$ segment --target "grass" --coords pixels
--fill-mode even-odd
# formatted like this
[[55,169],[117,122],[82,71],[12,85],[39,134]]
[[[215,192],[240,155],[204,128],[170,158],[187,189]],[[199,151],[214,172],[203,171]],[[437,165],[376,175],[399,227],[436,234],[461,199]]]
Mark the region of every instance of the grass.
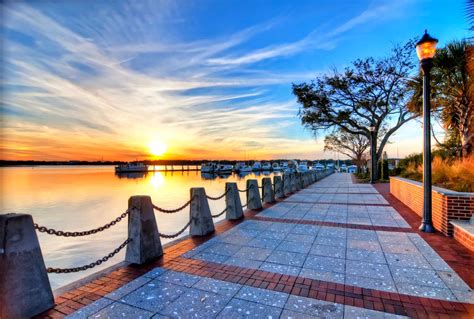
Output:
[[[455,160],[444,160],[439,157],[435,157],[432,163],[432,181],[434,185],[456,191],[465,192],[474,192],[474,155],[467,158]],[[416,165],[416,163],[409,163],[400,176],[415,180],[422,181],[423,165]]]

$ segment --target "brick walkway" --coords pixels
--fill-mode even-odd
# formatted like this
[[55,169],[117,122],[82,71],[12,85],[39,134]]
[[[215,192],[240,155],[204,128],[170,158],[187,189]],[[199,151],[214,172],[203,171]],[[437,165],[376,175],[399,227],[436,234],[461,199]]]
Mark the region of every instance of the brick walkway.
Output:
[[259,212],[247,212],[244,220],[236,222],[225,221],[219,224],[214,235],[203,238],[187,238],[166,249],[164,257],[153,263],[143,266],[127,266],[57,298],[57,307],[40,317],[63,317],[69,314],[71,318],[136,317],[205,317],[232,318],[236,317],[309,318],[316,317],[339,318],[385,318],[403,316],[418,318],[470,318],[474,317],[474,293],[469,286],[474,284],[471,273],[474,256],[450,238],[437,234],[423,234],[418,232],[419,217],[391,196],[384,185],[353,184],[349,174],[335,174]]

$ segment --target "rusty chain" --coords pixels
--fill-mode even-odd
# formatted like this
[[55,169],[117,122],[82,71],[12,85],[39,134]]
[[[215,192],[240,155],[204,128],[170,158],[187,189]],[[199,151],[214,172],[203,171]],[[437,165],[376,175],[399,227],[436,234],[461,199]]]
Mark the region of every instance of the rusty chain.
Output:
[[223,211],[215,215],[212,215],[211,214],[212,218],[216,218],[221,216],[222,215],[227,211],[227,206]]
[[97,228],[85,231],[76,231],[72,232],[70,231],[66,231],[56,230],[52,228],[48,228],[44,226],[40,226],[34,222],[34,228],[40,232],[50,234],[48,235],[53,235],[67,237],[76,237],[85,236],[97,233],[107,229],[113,226],[119,222],[129,214],[129,210],[125,211],[125,212],[109,223]]
[[65,273],[70,273],[82,271],[89,269],[91,269],[105,262],[114,256],[124,248],[128,243],[132,241],[133,240],[129,238],[126,240],[112,252],[98,260],[89,264],[77,267],[67,268],[56,268],[48,267],[47,270],[48,273],[58,273],[56,274]]
[[172,235],[167,234],[163,234],[159,232],[158,233],[160,237],[170,239],[175,238],[182,234],[190,225],[192,221],[192,219],[190,219],[188,223],[179,231],[176,233]]
[[243,205],[242,204],[242,208],[244,208],[248,206],[248,203],[247,203]]
[[182,206],[177,208],[178,209],[169,209],[171,210],[161,208],[153,204],[153,207],[154,209],[163,213],[169,214],[176,213],[182,210],[191,204],[191,203],[194,198],[193,196],[192,198],[183,205]]
[[230,188],[226,190],[221,196],[215,197],[210,196],[206,195],[206,197],[210,200],[218,200],[222,199],[225,195],[227,195],[230,190]]

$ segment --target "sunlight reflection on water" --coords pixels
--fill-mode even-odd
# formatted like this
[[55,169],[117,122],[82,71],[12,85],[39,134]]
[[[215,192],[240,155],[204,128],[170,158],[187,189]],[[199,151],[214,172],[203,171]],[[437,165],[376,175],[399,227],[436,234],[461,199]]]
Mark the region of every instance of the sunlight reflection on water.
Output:
[[[35,223],[60,230],[68,231],[87,230],[108,223],[127,209],[128,197],[135,195],[150,195],[157,206],[170,209],[180,206],[189,199],[191,187],[205,187],[207,195],[218,196],[224,192],[225,182],[236,182],[241,189],[245,188],[246,179],[257,178],[260,186],[262,177],[274,175],[250,173],[243,178],[237,175],[223,176],[212,179],[207,176],[201,176],[201,172],[152,172],[145,174],[138,173],[116,176],[112,166],[37,166],[35,167],[18,167],[0,168],[2,199],[0,203],[0,213],[19,213],[32,214]],[[100,233],[86,237],[68,238],[39,234],[40,243],[47,267],[74,267],[90,263],[109,253],[125,240],[127,235],[127,221],[123,219],[120,223]],[[50,279],[53,289],[59,287],[117,263],[124,259],[125,249],[116,256],[104,264],[87,271],[71,274],[51,274]],[[159,230],[163,233],[173,233],[180,229],[189,219],[189,207],[182,211],[173,215],[156,213]],[[212,214],[220,212],[225,208],[224,198],[218,201],[209,201]],[[245,193],[240,193],[244,204]],[[214,221],[223,219],[224,215]],[[163,244],[169,241],[162,239]]]

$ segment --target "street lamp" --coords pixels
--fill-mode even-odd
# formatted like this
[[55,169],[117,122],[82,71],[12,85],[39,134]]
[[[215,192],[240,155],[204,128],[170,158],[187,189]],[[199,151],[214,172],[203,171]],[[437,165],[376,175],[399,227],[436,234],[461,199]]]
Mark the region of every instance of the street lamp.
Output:
[[370,183],[373,184],[375,183],[376,169],[376,151],[374,143],[376,143],[376,141],[374,141],[374,133],[376,128],[374,124],[370,124],[372,125],[369,128],[370,134],[371,154],[371,170]]
[[423,217],[422,223],[419,228],[420,231],[431,233],[435,231],[432,222],[432,197],[431,158],[430,109],[430,73],[433,63],[433,58],[435,54],[438,40],[430,36],[425,29],[425,33],[423,36],[416,44],[416,49],[418,57],[420,61],[420,65],[423,75],[423,148],[423,186],[424,194]]

